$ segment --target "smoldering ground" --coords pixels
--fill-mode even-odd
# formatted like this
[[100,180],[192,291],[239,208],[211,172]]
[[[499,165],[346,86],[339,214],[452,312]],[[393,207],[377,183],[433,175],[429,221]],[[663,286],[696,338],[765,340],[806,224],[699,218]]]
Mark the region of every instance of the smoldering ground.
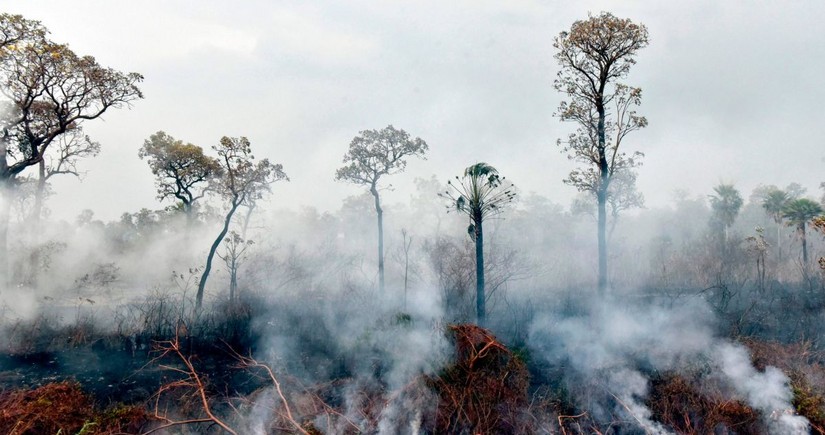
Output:
[[687,298],[677,305],[640,301],[633,304],[614,296],[586,304],[581,315],[567,316],[562,313],[542,313],[531,326],[529,341],[537,356],[557,370],[563,366],[563,385],[582,410],[586,409],[600,421],[632,421],[646,433],[664,434],[672,432],[651,418],[653,414],[646,405],[650,378],[660,372],[683,373],[700,367],[706,377],[721,379],[733,397],[738,397],[760,411],[772,433],[781,434],[806,434],[810,429],[807,419],[795,414],[789,380],[778,368],[770,367],[759,373],[753,366],[746,348],[718,335],[715,331],[716,319],[709,305],[701,298]]

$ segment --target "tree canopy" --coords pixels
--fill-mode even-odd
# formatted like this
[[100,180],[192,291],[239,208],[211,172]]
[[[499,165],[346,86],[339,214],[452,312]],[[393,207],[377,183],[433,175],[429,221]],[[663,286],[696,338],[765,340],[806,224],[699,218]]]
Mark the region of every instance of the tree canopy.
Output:
[[191,219],[193,204],[205,195],[208,184],[211,179],[222,174],[222,169],[217,159],[205,155],[201,147],[178,140],[160,130],[146,140],[139,152],[140,159],[146,159],[153,174],[156,178],[157,196],[159,200],[175,199],[181,202],[186,213]]
[[0,33],[6,42],[0,41],[0,88],[7,100],[3,121],[2,152],[0,156],[0,180],[8,179],[22,172],[25,168],[39,163],[52,143],[62,134],[82,127],[83,122],[100,117],[109,109],[124,106],[143,96],[137,85],[144,78],[138,73],[125,73],[99,65],[93,56],[78,56],[66,45],[52,42],[45,37],[46,31],[36,22],[25,20],[18,16],[3,14],[0,18]]

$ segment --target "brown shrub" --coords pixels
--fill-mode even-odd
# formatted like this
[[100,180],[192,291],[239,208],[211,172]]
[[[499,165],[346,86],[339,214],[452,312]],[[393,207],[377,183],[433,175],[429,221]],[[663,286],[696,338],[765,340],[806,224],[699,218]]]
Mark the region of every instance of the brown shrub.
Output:
[[762,425],[759,413],[741,401],[726,396],[706,378],[701,387],[697,383],[700,377],[690,379],[678,374],[670,373],[652,381],[648,404],[656,419],[677,433],[684,434],[711,433],[726,433],[726,429],[738,434],[759,434],[766,433],[766,428]]
[[438,397],[433,433],[524,433],[523,414],[527,406],[529,375],[524,363],[494,337],[489,331],[471,324],[461,324],[449,326],[449,335],[455,346],[455,362],[447,367],[437,376],[427,377],[425,381]]
[[142,407],[132,406],[119,406],[100,413],[95,409],[91,397],[82,391],[78,383],[68,381],[47,384],[32,390],[19,389],[0,393],[0,433],[12,435],[70,434],[97,434],[101,435],[123,433],[138,433],[147,427],[153,420]]
[[81,390],[78,383],[65,381],[57,383],[48,384],[33,390],[16,390],[3,393],[0,397],[0,433],[5,433],[11,435],[33,435],[63,433],[75,434],[83,428],[84,424],[91,421],[94,410],[91,398]]

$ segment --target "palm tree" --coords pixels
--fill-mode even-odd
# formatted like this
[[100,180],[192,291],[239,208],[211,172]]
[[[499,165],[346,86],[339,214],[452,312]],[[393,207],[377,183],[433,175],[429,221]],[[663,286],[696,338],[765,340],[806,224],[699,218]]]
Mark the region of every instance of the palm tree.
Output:
[[762,202],[762,207],[766,212],[774,221],[777,225],[777,239],[776,243],[777,249],[777,258],[781,261],[781,225],[784,218],[783,216],[783,212],[790,199],[788,193],[779,189],[773,189],[767,193]]
[[725,247],[728,236],[728,230],[732,225],[736,218],[743,204],[743,200],[738,190],[731,184],[726,184],[722,183],[714,187],[715,195],[710,195],[710,201],[713,212],[713,218],[715,222],[723,228],[723,243]]
[[484,325],[486,317],[483,242],[483,222],[485,218],[502,212],[506,205],[512,202],[515,196],[512,184],[499,175],[495,168],[485,163],[480,162],[466,168],[462,177],[455,176],[456,182],[448,181],[449,190],[439,195],[452,201],[448,208],[467,215],[471,221],[467,231],[475,243],[476,257],[476,307],[477,321],[478,325]]
[[808,263],[808,257],[806,237],[806,229],[807,223],[819,215],[823,213],[823,208],[815,201],[805,198],[801,198],[789,202],[783,210],[783,216],[788,222],[788,226],[795,226],[801,237],[802,244],[803,264],[803,268],[807,271]]

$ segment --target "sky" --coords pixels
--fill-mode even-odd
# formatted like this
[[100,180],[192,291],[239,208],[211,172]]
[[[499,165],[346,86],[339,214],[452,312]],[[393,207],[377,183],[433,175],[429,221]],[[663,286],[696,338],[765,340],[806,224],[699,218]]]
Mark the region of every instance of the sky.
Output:
[[343,199],[364,189],[333,180],[351,139],[361,130],[382,128],[391,124],[425,140],[431,147],[426,161],[411,160],[406,173],[387,178],[386,203],[409,201],[414,178],[436,176],[443,182],[479,160],[493,165],[525,194],[536,193],[567,207],[577,192],[561,182],[575,166],[555,144],[574,128],[552,116],[563,97],[552,86],[557,70],[552,39],[575,21],[605,10],[647,26],[651,38],[624,83],[643,88],[642,113],[650,126],[627,137],[622,147],[646,154],[637,180],[650,208],[669,205],[677,188],[705,196],[720,182],[735,183],[746,198],[756,185],[801,183],[812,197],[820,198],[819,184],[825,180],[825,141],[822,137],[825,57],[825,1],[760,1],[438,1],[145,1],[141,2],[6,0],[0,10],[43,22],[56,42],[68,43],[77,54],[94,55],[102,65],[143,74],[145,99],[86,124],[86,132],[103,145],[101,155],[80,164],[87,173],[81,182],[66,176],[56,181],[48,205],[54,218],[72,220],[84,209],[92,209],[98,219],[116,219],[121,213],[160,208],[149,166],[136,155],[144,140],[158,130],[208,149],[223,136],[247,136],[257,157],[281,163],[292,181],[274,185],[270,207],[339,209]]

